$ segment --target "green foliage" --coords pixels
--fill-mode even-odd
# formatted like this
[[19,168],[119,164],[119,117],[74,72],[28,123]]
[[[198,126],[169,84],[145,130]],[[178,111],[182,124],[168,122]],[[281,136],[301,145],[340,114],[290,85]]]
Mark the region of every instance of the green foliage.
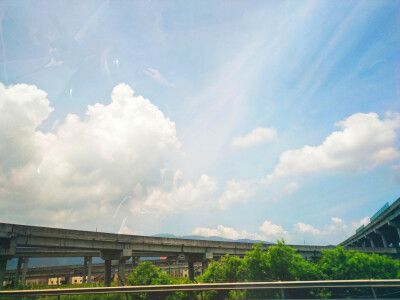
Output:
[[369,254],[353,251],[345,251],[343,247],[337,247],[333,250],[327,250],[322,252],[322,257],[318,264],[319,269],[325,274],[326,278],[333,280],[358,279],[393,279],[400,278],[400,274],[399,270],[400,266],[400,262],[384,255],[381,256],[376,254]]
[[252,251],[246,253],[244,259],[246,271],[246,279],[249,281],[270,281],[269,273],[270,267],[268,263],[267,254],[263,249],[261,244],[255,244]]
[[[343,247],[337,247],[333,250],[327,250],[322,252],[322,257],[318,263],[317,266],[324,275],[326,279],[335,280],[373,279],[400,279],[400,262],[385,255],[369,254],[353,251],[345,251]],[[368,289],[346,288],[341,289],[336,289],[334,292],[338,294],[345,295],[369,296],[372,292]],[[392,291],[391,289],[379,289],[383,293],[388,293]]]
[[[268,251],[264,250],[262,244],[253,245],[253,250],[246,253],[244,259],[227,255],[218,261],[212,261],[204,274],[198,280],[202,282],[208,283],[255,281],[307,281],[311,280],[386,279],[393,279],[400,278],[400,265],[399,261],[383,255],[361,253],[354,251],[345,251],[343,247],[338,247],[333,250],[323,251],[319,260],[316,264],[304,261],[299,254],[282,240],[275,245],[269,246]],[[326,289],[303,290],[297,289],[284,291],[279,289],[271,290],[227,291],[203,291],[201,299],[196,292],[180,292],[168,293],[164,292],[152,293],[130,294],[131,299],[155,299],[181,300],[202,299],[206,300],[219,299],[241,299],[280,298],[284,297],[293,299],[298,298],[328,298],[337,296],[360,297],[371,297],[371,290],[364,288],[336,288],[331,291]],[[127,285],[151,285],[184,284],[192,283],[188,278],[173,278],[160,269],[156,267],[150,262],[142,262],[127,279]],[[125,294],[108,294],[104,295],[79,295],[63,296],[63,299],[125,299]],[[392,295],[397,289],[383,288],[378,290],[382,294]],[[93,284],[61,286],[61,287],[80,287],[103,286],[99,283],[91,283]],[[22,289],[55,288],[51,286],[21,286]],[[40,297],[40,299],[51,299],[51,297]]]
[[[201,278],[201,281],[205,283],[232,282],[244,281],[245,277],[245,264],[243,260],[235,256],[229,256],[228,254],[219,261],[212,261],[206,271]],[[243,299],[238,296],[243,293],[236,291],[208,291],[203,293],[203,299]]]
[[[176,279],[171,277],[161,269],[156,267],[150,262],[141,262],[138,266],[130,276],[128,277],[127,282],[128,285],[138,286],[143,285],[163,285],[183,283],[191,283],[188,279],[184,280],[180,279]],[[152,293],[148,293],[132,294],[132,299],[166,299],[170,300],[181,299],[197,299],[196,293],[190,292],[176,292],[172,293],[164,292],[154,292]]]
[[138,266],[130,276],[128,277],[127,282],[130,285],[138,286],[139,285],[162,285],[171,284],[171,277],[162,270],[153,265],[151,262],[141,262]]
[[267,253],[267,262],[269,266],[270,277],[275,280],[287,281],[302,280],[317,280],[322,277],[319,271],[314,264],[304,261],[302,257],[298,254],[295,254],[296,250],[286,245],[284,241],[277,241],[277,245],[270,247]]
[[[244,258],[247,271],[247,280],[252,281],[283,281],[306,280],[316,280],[322,277],[321,273],[314,264],[304,261],[300,255],[296,254],[296,250],[286,245],[285,244],[284,240],[277,241],[277,245],[270,246],[267,252],[262,249],[262,244],[255,245],[252,251],[246,253],[245,258]],[[250,297],[280,297],[282,291],[273,291],[266,290],[262,291],[249,292]],[[287,291],[285,296],[290,296],[291,298],[295,298],[295,296],[310,297],[309,293],[307,292],[297,290],[295,293],[292,291]]]

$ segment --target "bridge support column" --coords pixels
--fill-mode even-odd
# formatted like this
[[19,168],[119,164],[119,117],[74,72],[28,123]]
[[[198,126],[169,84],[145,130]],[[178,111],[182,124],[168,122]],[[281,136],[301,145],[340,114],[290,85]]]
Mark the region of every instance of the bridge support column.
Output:
[[388,248],[388,244],[386,238],[384,234],[381,235],[381,236],[384,248]]
[[126,281],[125,278],[125,267],[126,263],[125,259],[120,259],[118,265],[118,282],[119,286],[125,286]]
[[[388,225],[393,227],[396,228],[398,236],[398,241],[400,241],[400,224],[397,222],[390,220],[389,222],[388,220]],[[398,246],[397,244],[396,246]]]
[[87,281],[90,285],[91,282],[92,270],[92,257],[88,257],[88,277]]
[[375,233],[379,235],[381,237],[383,245],[384,248],[388,248],[388,245],[387,240],[385,235],[382,231],[376,230],[375,229]]
[[82,283],[85,284],[87,279],[87,275],[88,263],[88,257],[84,257],[83,272]]
[[20,257],[18,259],[17,267],[14,280],[13,287],[16,288],[17,288],[19,280],[20,280],[21,270],[22,265],[23,261],[23,259],[24,258]]
[[7,258],[1,257],[0,258],[0,290],[2,290],[3,286],[3,284],[5,276],[6,269],[7,263]]
[[213,258],[213,253],[209,252],[207,252],[203,254],[201,253],[197,254],[185,254],[185,258],[188,263],[189,276],[189,280],[194,281],[195,274],[194,267],[194,262],[202,262],[202,271],[205,269],[203,268],[209,266],[203,265],[203,262],[208,263],[206,262]]
[[375,248],[375,244],[373,238],[368,236],[365,236],[364,235],[365,239],[369,240],[371,248]]
[[193,261],[189,261],[188,263],[188,267],[189,279],[190,281],[194,281],[194,263]]
[[22,284],[25,285],[26,283],[26,278],[28,267],[29,261],[29,257],[25,257],[24,259],[24,263],[22,273]]
[[[122,280],[124,284],[125,282],[125,261],[131,257],[132,255],[132,250],[130,249],[125,249],[121,250],[104,250],[101,252],[101,256],[105,261],[105,267],[104,286],[105,286],[109,287],[111,283],[111,261],[114,260],[119,260],[118,277],[123,279]],[[120,282],[120,279],[117,280]],[[120,268],[121,266],[121,270],[120,272]]]
[[110,259],[106,259],[105,262],[104,267],[105,265],[104,278],[104,286],[106,287],[110,287],[111,281],[111,261]]

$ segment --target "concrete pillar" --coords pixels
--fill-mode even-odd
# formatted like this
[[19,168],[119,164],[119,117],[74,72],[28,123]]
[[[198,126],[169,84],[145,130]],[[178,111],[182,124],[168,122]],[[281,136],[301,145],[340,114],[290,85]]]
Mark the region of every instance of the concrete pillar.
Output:
[[[391,220],[389,222],[388,220],[388,225],[393,227],[396,228],[396,229],[398,236],[400,242],[400,224],[397,222],[395,222]],[[398,245],[397,243],[396,248]]]
[[[124,266],[122,267],[124,270],[125,264],[125,260],[129,259],[132,255],[132,250],[130,249],[124,249],[122,250],[104,250],[101,252],[101,256],[105,261],[105,267],[104,286],[109,287],[111,282],[111,261],[114,260],[124,260]],[[124,277],[123,275],[123,279],[124,281]]]
[[189,280],[194,281],[194,263],[193,261],[189,261],[188,263],[189,279]]
[[371,248],[375,248],[375,244],[372,238],[368,239],[370,240]]
[[365,237],[364,235],[365,239],[369,240],[371,248],[375,248],[375,244],[372,237],[366,236]]
[[386,238],[384,234],[381,235],[381,236],[384,248],[388,248],[388,244]]
[[388,248],[388,245],[387,240],[385,234],[381,231],[375,230],[375,233],[379,235],[379,237],[380,235],[382,240],[383,246],[384,248]]
[[202,264],[202,273],[203,275],[206,271],[208,267],[208,261],[203,261]]
[[91,283],[92,269],[92,257],[88,257],[88,277],[87,282],[90,283]]
[[26,285],[26,278],[28,267],[29,261],[29,257],[25,257],[24,259],[24,263],[22,273],[22,284],[25,285]]
[[85,284],[86,282],[87,275],[88,261],[88,257],[84,257],[83,272],[82,279],[82,283]]
[[19,258],[18,259],[17,267],[16,271],[13,287],[16,288],[20,279],[21,269],[22,264],[23,260],[23,258],[21,257]]
[[124,259],[120,259],[118,265],[118,285],[121,286],[125,286],[125,261]]
[[109,259],[106,259],[105,262],[104,281],[104,286],[106,287],[110,287],[111,281],[111,262],[113,262]]
[[2,290],[3,286],[3,284],[5,276],[6,269],[7,263],[7,259],[2,257],[0,257],[0,290]]

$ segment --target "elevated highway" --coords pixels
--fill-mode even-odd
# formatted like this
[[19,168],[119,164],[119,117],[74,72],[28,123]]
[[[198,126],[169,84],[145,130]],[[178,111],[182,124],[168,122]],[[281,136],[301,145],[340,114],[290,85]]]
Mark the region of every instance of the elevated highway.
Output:
[[[90,278],[92,263],[92,257],[99,256],[104,260],[104,286],[110,286],[112,261],[118,261],[118,276],[121,280],[120,284],[124,286],[125,263],[132,257],[156,257],[165,256],[172,257],[180,255],[184,257],[188,264],[189,278],[194,279],[194,262],[202,262],[205,270],[209,261],[227,254],[239,256],[244,256],[246,252],[252,249],[253,243],[228,242],[154,237],[74,230],[3,223],[0,223],[0,283],[4,280],[7,261],[14,257],[20,257],[17,269],[17,275],[22,268],[22,274],[26,276],[29,257],[43,257],[47,255],[51,257],[64,256],[79,256],[79,251],[84,258],[84,276]],[[315,259],[322,250],[335,248],[326,246],[291,245],[301,255],[306,259]],[[395,256],[398,252],[393,248],[348,248],[364,252],[384,254]],[[261,246],[266,250],[272,245],[265,244]]]
[[345,246],[369,248],[387,248],[391,247],[395,248],[399,248],[400,238],[400,197],[391,205],[385,206],[372,217],[370,223],[364,227],[360,227],[358,231],[354,235],[339,244]]
[[[25,280],[36,279],[60,278],[62,277],[72,279],[70,278],[79,276],[83,277],[85,271],[84,269],[84,265],[79,265],[56,266],[46,267],[32,267],[28,269]],[[186,263],[173,260],[150,260],[154,265],[162,269],[171,275],[173,272],[182,271],[187,271],[188,267]],[[95,276],[104,274],[104,263],[98,263],[92,265],[91,275]],[[12,281],[15,279],[17,271],[15,268],[10,270],[6,270],[5,275],[5,281]],[[137,265],[134,261],[130,263],[127,263],[125,270],[125,275],[133,272]],[[118,263],[114,262],[111,266],[111,274],[118,274]],[[200,275],[202,265],[198,263],[195,265],[195,269]]]

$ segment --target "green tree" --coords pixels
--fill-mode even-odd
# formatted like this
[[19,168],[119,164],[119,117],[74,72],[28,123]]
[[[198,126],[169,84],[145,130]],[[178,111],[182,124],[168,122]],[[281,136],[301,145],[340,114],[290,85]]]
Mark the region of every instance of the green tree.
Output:
[[267,260],[269,267],[269,277],[276,280],[287,281],[310,280],[317,280],[322,278],[322,274],[314,264],[303,260],[300,254],[296,254],[296,250],[286,245],[283,239],[282,241],[277,241],[277,245],[271,246],[267,253]]
[[357,251],[345,251],[344,248],[339,246],[332,250],[326,250],[322,252],[322,257],[318,264],[319,269],[324,273],[326,277],[332,280],[361,279],[393,279],[400,278],[399,267],[400,269],[400,262],[385,255],[371,254],[362,253]]
[[[219,261],[212,261],[206,271],[201,277],[201,281],[205,283],[230,282],[236,282],[245,280],[245,268],[243,260],[235,256],[231,256],[227,254]],[[244,293],[240,291],[223,291],[208,291],[203,294],[205,299],[241,299],[244,297]]]
[[[151,262],[141,262],[131,275],[128,276],[127,283],[130,285],[162,285],[175,284],[182,283],[178,280],[169,276],[167,273],[153,265]],[[196,293],[190,292],[176,292],[172,293],[164,292],[154,292],[152,293],[148,293],[132,294],[134,299],[166,299],[170,300],[177,299],[197,299]],[[183,282],[186,283],[190,283],[187,281]]]
[[249,281],[271,281],[270,274],[269,276],[270,271],[270,267],[268,263],[267,254],[263,249],[261,244],[255,244],[252,251],[247,252],[244,258],[245,265],[246,271],[246,279]]
[[[337,247],[333,250],[326,250],[322,252],[322,256],[317,265],[326,279],[335,280],[374,279],[396,279],[400,278],[400,262],[385,255],[371,254],[362,253],[357,251],[345,251],[343,247]],[[361,296],[366,295],[370,296],[372,292],[368,289],[364,289],[347,288],[345,289],[335,289],[334,292],[343,295],[354,295]],[[383,293],[388,293],[392,291],[389,289],[379,289]]]
[[[296,254],[296,250],[286,245],[285,244],[284,240],[277,241],[277,245],[270,246],[267,252],[263,250],[261,243],[254,246],[252,251],[246,253],[245,258],[247,273],[247,279],[250,281],[284,281],[307,280],[316,280],[322,277],[321,273],[314,264],[304,261],[300,255]],[[253,297],[279,297],[283,296],[282,293],[292,298],[301,297],[299,298],[312,297],[308,291],[288,291],[283,293],[282,291],[273,291],[263,290],[265,291],[248,292]]]

